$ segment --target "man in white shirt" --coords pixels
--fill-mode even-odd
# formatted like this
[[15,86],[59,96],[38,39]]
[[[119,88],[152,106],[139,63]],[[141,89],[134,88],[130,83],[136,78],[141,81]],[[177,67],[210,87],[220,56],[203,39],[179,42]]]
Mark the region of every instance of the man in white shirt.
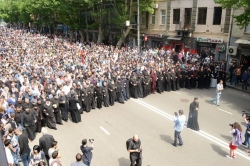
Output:
[[11,140],[7,139],[4,141],[6,155],[7,161],[9,165],[10,166],[14,166],[14,162],[13,157],[11,153],[10,146]]
[[216,105],[219,106],[219,101],[221,96],[221,92],[223,89],[223,82],[221,79],[220,81],[217,85],[216,92],[216,97],[211,100],[210,103],[212,104],[216,99]]

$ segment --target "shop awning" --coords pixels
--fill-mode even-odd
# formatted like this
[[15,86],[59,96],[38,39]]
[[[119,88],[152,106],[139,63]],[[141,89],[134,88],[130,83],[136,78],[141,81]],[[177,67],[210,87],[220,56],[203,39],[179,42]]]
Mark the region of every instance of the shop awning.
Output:
[[181,40],[183,38],[181,37],[175,36],[177,37],[169,37],[166,39],[171,40]]
[[238,39],[238,41],[237,39],[235,43],[240,44],[250,44],[250,40],[242,39]]

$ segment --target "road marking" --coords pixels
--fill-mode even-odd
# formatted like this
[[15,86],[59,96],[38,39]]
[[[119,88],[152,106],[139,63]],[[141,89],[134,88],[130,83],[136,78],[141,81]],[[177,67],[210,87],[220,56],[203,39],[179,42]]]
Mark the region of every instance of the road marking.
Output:
[[110,133],[105,129],[101,126],[100,125],[100,129],[104,131],[106,134],[110,135]]
[[[228,150],[229,150],[229,143],[228,143],[217,138],[201,130],[198,132],[199,131],[190,130],[205,138],[215,143]],[[159,109],[144,102],[139,99],[130,99],[133,101],[141,105],[158,114],[172,121],[173,120],[173,116]],[[241,150],[238,149],[234,152],[238,155],[250,161],[250,159],[246,153]],[[185,125],[186,127],[186,122]]]
[[229,112],[222,109],[218,108],[218,110],[225,112],[229,114],[233,114]]
[[179,95],[182,95],[180,93],[172,91],[175,93]]

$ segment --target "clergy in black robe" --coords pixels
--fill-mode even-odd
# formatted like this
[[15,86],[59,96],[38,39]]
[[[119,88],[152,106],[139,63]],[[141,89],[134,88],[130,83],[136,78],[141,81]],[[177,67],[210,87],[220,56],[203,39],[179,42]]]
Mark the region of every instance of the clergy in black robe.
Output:
[[41,112],[42,114],[41,127],[46,127],[47,125],[47,118],[44,111],[43,112],[44,108],[43,105],[44,107],[44,101],[40,98],[38,98],[37,103],[38,108]]
[[133,97],[137,99],[138,98],[138,94],[137,83],[138,85],[137,77],[134,73],[131,77],[130,83],[131,87],[130,85],[131,91],[130,95],[131,93],[131,97]]
[[170,70],[166,73],[165,77],[166,83],[166,91],[170,92],[171,90],[171,74],[170,73],[171,71]]
[[165,71],[162,71],[162,79],[163,77],[162,82],[162,86],[163,91],[164,93],[165,89],[166,84],[165,86],[166,82],[165,75]]
[[79,100],[75,98],[78,96],[76,96],[73,94],[72,94],[70,99],[69,100],[69,106],[71,113],[72,122],[76,123],[81,122],[81,115],[78,109],[77,104],[79,104]]
[[26,107],[24,112],[22,114],[21,120],[21,124],[26,130],[27,135],[30,140],[34,140],[35,138],[36,125],[35,127],[36,120],[36,117],[34,113],[30,111],[30,108],[28,107]]
[[126,98],[129,99],[130,99],[130,80],[128,75],[126,78],[126,86],[125,84],[126,92]]
[[98,83],[97,83],[96,87],[94,89],[95,95],[97,99],[96,98],[97,102],[97,108],[101,109],[102,108],[103,94],[103,88],[99,86],[101,85]]
[[158,77],[157,82],[157,89],[158,93],[160,93],[161,94],[164,90],[163,86],[162,88],[163,83],[162,85],[163,79],[163,77],[161,71],[158,71],[157,74],[157,79]]
[[127,94],[126,85],[127,83],[124,75],[122,75],[121,83],[122,87],[122,94],[125,101],[127,101]]
[[81,90],[81,85],[79,84],[77,84],[77,88],[75,90],[77,94],[79,102],[79,103],[81,107],[79,110],[81,114],[83,113],[83,109],[84,105],[83,103],[84,99],[83,101],[84,97],[84,93],[82,89]]
[[54,115],[54,111],[51,101],[50,103],[50,99],[46,99],[46,103],[44,105],[44,111],[46,115],[47,119],[47,125],[49,128],[57,130],[56,125],[56,121]]
[[190,89],[191,89],[191,84],[190,86],[192,72],[190,69],[187,71],[186,70],[185,77],[186,75],[185,82],[185,88]]
[[193,130],[199,131],[198,116],[198,112],[199,106],[198,99],[197,97],[193,99],[195,100],[190,104],[189,115],[187,124],[187,128],[189,128]]
[[176,81],[176,90],[180,90],[180,69],[179,67],[176,73],[176,78],[177,76]]
[[184,88],[185,82],[185,71],[183,68],[180,72],[180,88]]
[[208,89],[210,88],[211,76],[211,72],[209,68],[207,69],[205,69],[204,72],[205,79],[204,80],[204,86],[207,90]]
[[83,104],[84,102],[84,108],[86,112],[90,112],[91,110],[91,94],[90,96],[91,92],[91,91],[89,87],[88,88],[86,83],[84,83],[83,87],[84,85],[83,91],[85,95],[84,94],[84,99]]
[[42,109],[41,111],[36,103],[32,103],[33,108],[31,109],[31,113],[32,111],[35,115],[36,119],[35,127],[36,125],[36,132],[39,132],[40,134],[41,130],[41,122],[43,118],[42,111]]
[[109,95],[108,91],[107,82],[103,82],[103,101],[104,107],[109,107]]
[[89,86],[90,92],[91,106],[92,109],[95,109],[96,105],[96,101],[94,93],[94,88],[93,83],[90,83],[90,88]]
[[108,86],[109,94],[109,102],[112,107],[114,104],[115,98],[116,94],[115,96],[116,90],[116,86],[114,84],[114,80],[111,80]]
[[201,69],[198,74],[198,87],[199,89],[203,89],[204,87],[204,78],[205,78],[203,69]]
[[176,91],[176,75],[174,70],[173,68],[170,74],[171,78],[171,82],[172,90],[175,91]]
[[144,91],[143,97],[149,96],[148,95],[150,92],[149,85],[148,87],[149,81],[149,76],[147,75],[145,75],[143,79],[143,93]]
[[124,104],[124,99],[122,94],[122,90],[121,79],[119,78],[117,79],[116,88],[116,97],[117,99],[116,100],[120,103]]
[[59,98],[58,96],[59,107],[61,111],[62,119],[63,120],[67,122],[68,118],[68,108],[67,110],[66,105],[67,101],[68,103],[67,98],[63,91],[61,91],[60,94]]
[[142,83],[143,77],[140,73],[138,76],[138,85],[137,83],[138,89],[137,87],[138,91],[138,96],[139,98],[143,98],[143,87]]
[[190,72],[192,72],[191,77],[191,88],[194,89],[196,88],[196,85],[198,77],[198,73],[197,69],[193,69],[195,70]]
[[59,102],[58,98],[56,94],[55,95],[54,93],[53,98],[51,98],[52,105],[54,110],[54,114],[57,125],[58,124],[62,125],[62,117],[61,110],[59,106]]

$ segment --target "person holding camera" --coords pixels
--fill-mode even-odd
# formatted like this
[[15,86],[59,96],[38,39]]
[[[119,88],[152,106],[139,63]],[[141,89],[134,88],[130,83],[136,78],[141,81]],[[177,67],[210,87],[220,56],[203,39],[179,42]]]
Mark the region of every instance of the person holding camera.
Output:
[[245,141],[241,144],[246,145],[247,145],[246,149],[249,149],[247,151],[249,154],[250,144],[250,122],[248,118],[250,118],[245,115],[247,114],[243,114],[243,118],[246,124],[246,131],[244,137],[245,135]]
[[239,145],[240,146],[242,143],[242,136],[241,138],[242,133],[242,129],[239,123],[236,122],[232,124],[228,124],[231,126],[230,135],[231,133],[233,137],[229,145],[230,149],[230,155],[226,155],[226,158],[227,156],[230,160],[231,159],[235,158],[235,151]]
[[83,154],[82,157],[83,163],[88,166],[90,166],[90,165],[92,158],[93,154],[92,156],[93,145],[94,139],[89,139],[89,141],[91,145],[91,147],[88,147],[87,144],[87,139],[83,139],[82,142],[82,146],[81,144],[80,148]]
[[174,130],[175,130],[174,135],[174,143],[172,145],[176,147],[177,147],[177,138],[179,142],[179,146],[182,146],[183,145],[183,141],[181,136],[180,134],[183,129],[185,123],[186,117],[184,114],[184,111],[183,110],[179,110],[178,114],[176,111],[174,115],[173,122],[175,123]]
[[130,154],[130,159],[131,163],[130,166],[141,166],[142,164],[142,153],[141,142],[138,136],[139,135],[134,135],[132,139],[131,137],[128,141],[127,139],[126,146],[127,144],[127,150]]

